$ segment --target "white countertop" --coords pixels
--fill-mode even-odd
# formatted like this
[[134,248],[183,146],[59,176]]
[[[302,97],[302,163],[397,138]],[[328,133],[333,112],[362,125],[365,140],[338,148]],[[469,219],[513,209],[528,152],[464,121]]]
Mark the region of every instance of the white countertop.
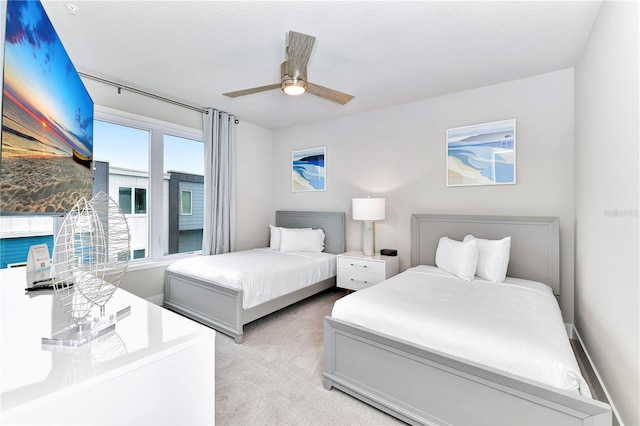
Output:
[[0,269],[1,366],[0,373],[0,399],[2,416],[4,420],[23,411],[47,404],[83,389],[119,376],[215,337],[215,331],[137,297],[119,288],[106,306],[107,314],[119,311],[128,306],[132,307],[130,313],[116,323],[116,330],[78,348],[43,346],[41,339],[52,335],[71,323],[60,307],[52,290],[26,292],[26,268]]

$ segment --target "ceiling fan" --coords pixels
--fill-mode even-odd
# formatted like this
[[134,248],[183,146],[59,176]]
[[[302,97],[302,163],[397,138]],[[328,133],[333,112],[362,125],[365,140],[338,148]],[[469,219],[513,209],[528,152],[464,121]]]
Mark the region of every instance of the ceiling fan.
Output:
[[291,95],[300,95],[306,92],[343,105],[352,100],[354,96],[308,82],[307,77],[307,66],[315,40],[315,37],[289,30],[288,41],[286,48],[287,60],[281,64],[281,82],[279,83],[226,93],[222,94],[232,98],[279,88],[286,94]]

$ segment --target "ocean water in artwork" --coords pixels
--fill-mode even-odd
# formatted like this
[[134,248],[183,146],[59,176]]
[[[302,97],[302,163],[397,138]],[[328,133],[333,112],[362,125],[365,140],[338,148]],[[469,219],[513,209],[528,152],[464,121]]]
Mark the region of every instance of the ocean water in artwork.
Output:
[[507,122],[489,124],[502,124],[487,132],[467,130],[465,133],[461,132],[456,136],[453,132],[448,135],[447,153],[448,157],[448,183],[456,185],[474,185],[515,183],[515,131],[512,121]]
[[65,213],[71,209],[78,198],[91,196],[92,188],[93,124],[94,106],[91,98],[47,16],[41,3],[34,1],[11,1],[6,4],[6,35],[4,43],[4,55],[2,97],[2,115],[0,185],[0,208],[1,212],[38,213]]
[[324,148],[317,149],[293,152],[292,161],[292,175],[293,189],[297,191],[314,190],[325,190],[325,153]]

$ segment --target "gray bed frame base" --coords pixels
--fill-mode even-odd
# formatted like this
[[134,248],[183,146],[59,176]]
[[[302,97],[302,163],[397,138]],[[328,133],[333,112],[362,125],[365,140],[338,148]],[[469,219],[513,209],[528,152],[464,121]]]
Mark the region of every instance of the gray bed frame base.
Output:
[[[236,343],[241,343],[243,339],[243,326],[248,323],[334,286],[337,280],[332,277],[248,309],[244,309],[242,291],[211,282],[166,270],[164,292],[164,307],[211,327],[234,338]],[[345,213],[339,212],[276,211],[276,226],[292,228],[304,227],[321,228],[325,233],[325,252],[338,254],[345,251]]]
[[336,282],[335,277],[319,282],[248,309],[242,307],[243,298],[242,291],[214,284],[210,282],[167,271],[165,277],[165,307],[217,330],[234,338],[236,343],[242,343],[244,325],[276,311],[334,286]]
[[[329,317],[324,318],[324,353],[323,386],[327,389],[334,387],[355,397],[410,424],[573,425],[612,425],[612,412],[608,404],[555,388],[420,346]],[[495,229],[491,216],[413,215],[412,240],[419,252],[428,257],[432,255],[428,248],[418,246],[418,241],[430,241],[441,236],[441,229],[455,230],[456,235],[466,235],[467,225],[478,226],[479,221],[488,223],[488,229]],[[546,234],[549,239],[559,239],[557,218],[511,217],[508,222],[510,227],[517,230],[518,240],[534,236],[529,234]],[[483,226],[475,230],[478,237],[490,238],[492,230],[486,233]],[[516,263],[523,263],[525,270],[530,270],[532,259],[516,259]],[[555,250],[556,244],[550,241],[537,246]],[[531,226],[531,222],[547,223],[546,227]],[[542,269],[549,272],[555,269],[545,264]],[[496,217],[497,223],[504,223],[506,217]],[[542,253],[541,257],[547,259],[555,256]],[[523,223],[524,232],[518,225],[520,218]],[[550,261],[557,263],[557,258]]]

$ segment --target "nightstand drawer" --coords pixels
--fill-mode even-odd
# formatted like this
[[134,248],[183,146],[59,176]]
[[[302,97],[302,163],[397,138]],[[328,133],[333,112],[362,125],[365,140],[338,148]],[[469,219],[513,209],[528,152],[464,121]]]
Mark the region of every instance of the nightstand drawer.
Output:
[[399,272],[399,261],[398,257],[381,256],[365,256],[360,252],[352,251],[337,255],[337,287],[355,291],[363,289],[381,282],[395,275]]
[[354,271],[369,272],[380,274],[384,277],[385,271],[385,263],[379,261],[369,260],[365,258],[361,259],[350,257],[338,257],[337,265],[339,269],[352,270]]
[[362,271],[356,271],[343,268],[339,270],[337,277],[337,287],[346,288],[353,290],[357,290],[365,288],[378,283],[385,279],[384,274],[374,273]]

